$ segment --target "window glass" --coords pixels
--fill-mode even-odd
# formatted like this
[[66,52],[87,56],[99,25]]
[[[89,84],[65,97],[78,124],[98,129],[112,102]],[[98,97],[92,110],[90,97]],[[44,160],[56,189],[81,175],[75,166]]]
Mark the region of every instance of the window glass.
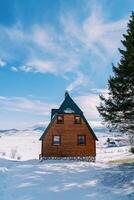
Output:
[[83,135],[79,135],[78,138],[78,143],[79,145],[83,145],[86,144],[86,137]]
[[56,135],[58,136],[53,136],[53,145],[60,145],[60,138],[61,140],[60,136]]
[[81,117],[79,116],[75,116],[74,120],[75,124],[80,124],[81,122]]
[[57,118],[57,123],[59,124],[63,124],[64,123],[64,119],[62,115],[58,115]]

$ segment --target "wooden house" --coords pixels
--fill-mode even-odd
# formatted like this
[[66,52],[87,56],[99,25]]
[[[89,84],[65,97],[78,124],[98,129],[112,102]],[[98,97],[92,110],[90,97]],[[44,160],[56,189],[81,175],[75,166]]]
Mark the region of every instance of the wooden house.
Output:
[[52,109],[51,112],[51,120],[48,126],[44,132],[40,139],[42,144],[40,158],[49,159],[58,159],[62,158],[67,159],[77,159],[91,161],[95,161],[96,151],[96,142],[97,138],[94,133],[92,129],[86,119],[83,113],[76,103],[73,100],[70,96],[68,92],[65,93],[65,98],[59,109]]

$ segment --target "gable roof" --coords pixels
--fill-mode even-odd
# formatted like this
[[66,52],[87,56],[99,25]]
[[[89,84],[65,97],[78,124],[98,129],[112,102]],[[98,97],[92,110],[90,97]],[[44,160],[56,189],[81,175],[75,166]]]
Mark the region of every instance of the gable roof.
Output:
[[40,140],[43,140],[47,132],[51,126],[58,114],[68,114],[72,113],[75,114],[79,114],[82,118],[83,120],[86,124],[94,139],[97,140],[98,140],[94,132],[90,126],[88,122],[83,114],[83,112],[81,110],[73,100],[70,96],[68,92],[65,93],[65,98],[63,102],[59,108],[60,109],[52,109],[51,116],[51,120],[44,132],[40,138]]
[[53,117],[58,111],[58,109],[52,109],[51,112],[51,121]]
[[65,99],[61,105],[58,110],[58,113],[63,113],[61,114],[65,113],[69,113],[80,114],[80,115],[84,113],[81,111],[81,110],[73,100],[70,96],[68,92],[66,92],[65,95]]

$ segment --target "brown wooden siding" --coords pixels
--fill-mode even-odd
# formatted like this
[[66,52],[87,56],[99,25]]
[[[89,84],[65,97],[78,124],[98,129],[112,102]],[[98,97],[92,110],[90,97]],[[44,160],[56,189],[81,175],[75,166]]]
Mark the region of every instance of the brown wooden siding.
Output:
[[[45,157],[57,157],[80,156],[95,156],[96,154],[96,142],[82,118],[81,123],[82,124],[75,124],[74,121],[74,114],[65,114],[64,117],[64,124],[57,124],[57,119],[55,119],[55,120],[50,128],[47,133],[43,141],[42,142],[42,156]],[[52,140],[54,135],[61,135],[61,144],[59,145],[54,145],[52,144]],[[85,135],[86,139],[86,145],[78,145],[78,135]]]

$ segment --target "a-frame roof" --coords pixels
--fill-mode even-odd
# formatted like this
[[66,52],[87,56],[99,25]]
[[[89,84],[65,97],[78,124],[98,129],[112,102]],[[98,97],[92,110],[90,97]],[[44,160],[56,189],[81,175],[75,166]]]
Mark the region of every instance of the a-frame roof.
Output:
[[86,124],[92,135],[95,140],[98,140],[95,134],[94,133],[94,132],[87,121],[81,110],[78,106],[73,100],[70,96],[68,92],[65,93],[65,98],[63,102],[59,108],[59,109],[56,110],[55,108],[56,113],[55,111],[54,114],[52,112],[51,120],[49,124],[45,130],[43,134],[40,138],[40,140],[44,140],[43,139],[45,136],[47,132],[51,126],[55,119],[58,114],[79,114],[82,118]]
[[65,95],[65,99],[61,105],[58,110],[58,113],[69,113],[80,114],[80,115],[84,113],[81,111],[81,110],[73,100],[70,96],[68,92],[66,92]]

